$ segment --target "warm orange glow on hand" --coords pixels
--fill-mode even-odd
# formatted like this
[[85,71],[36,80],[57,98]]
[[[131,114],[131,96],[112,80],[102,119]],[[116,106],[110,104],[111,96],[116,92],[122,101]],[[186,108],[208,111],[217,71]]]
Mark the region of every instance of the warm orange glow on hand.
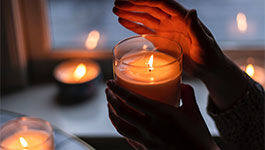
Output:
[[153,66],[153,56],[152,54],[148,62],[149,72],[150,72],[154,69]]
[[239,31],[242,32],[246,32],[247,30],[248,25],[247,24],[247,19],[244,13],[238,13],[237,16],[236,21],[237,19],[237,26]]
[[74,79],[77,81],[81,79],[81,78],[85,76],[86,72],[86,65],[85,65],[81,63],[81,64],[78,65],[75,70],[73,74]]
[[246,73],[251,77],[253,77],[254,73],[255,75],[255,70],[253,65],[252,64],[248,64],[245,70]]
[[97,45],[100,38],[100,33],[96,30],[94,30],[90,32],[86,40],[85,44],[86,48],[91,50],[95,48],[96,48]]
[[23,148],[27,149],[28,148],[28,144],[26,140],[22,137],[19,138],[21,144]]
[[[112,11],[119,17],[119,23],[128,29],[136,33],[141,35],[148,34],[154,34],[163,37],[165,37],[173,41],[177,41],[181,45],[185,59],[183,66],[186,71],[191,74],[197,76],[213,70],[212,63],[220,63],[215,60],[219,60],[220,53],[222,53],[210,31],[207,28],[200,20],[197,16],[197,12],[194,10],[189,10],[185,8],[180,4],[174,0],[156,0],[156,2],[145,0],[137,1],[132,0],[130,1],[115,1],[115,6]],[[169,44],[162,40],[149,39],[157,49],[167,50],[168,51],[165,53],[174,54],[174,53],[171,49]]]

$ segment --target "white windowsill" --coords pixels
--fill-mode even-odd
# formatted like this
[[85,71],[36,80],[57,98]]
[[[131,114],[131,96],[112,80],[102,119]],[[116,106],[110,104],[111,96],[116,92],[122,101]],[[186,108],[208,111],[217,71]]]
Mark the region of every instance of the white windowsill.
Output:
[[[94,137],[115,137],[119,136],[108,118],[107,103],[104,92],[105,84],[101,83],[98,89],[98,93],[94,97],[89,100],[77,105],[71,106],[63,106],[59,105],[55,102],[55,98],[57,93],[57,88],[55,84],[49,84],[34,86],[28,88],[17,93],[2,97],[1,102],[1,109],[3,109],[27,115],[41,118],[46,120],[65,131],[79,136]],[[183,81],[186,83],[191,84],[194,88],[199,107],[203,116],[212,135],[219,135],[215,125],[212,119],[207,115],[206,110],[208,92],[206,88],[203,83],[197,80],[192,81]]]

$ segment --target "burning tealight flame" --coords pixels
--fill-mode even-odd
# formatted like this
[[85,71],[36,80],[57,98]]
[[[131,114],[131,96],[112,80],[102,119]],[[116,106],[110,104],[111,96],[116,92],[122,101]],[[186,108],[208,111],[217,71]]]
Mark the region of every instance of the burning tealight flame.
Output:
[[245,71],[251,78],[254,74],[255,72],[254,66],[252,64],[248,64]]
[[148,46],[144,44],[142,48],[144,50],[146,50]]
[[153,56],[152,54],[148,62],[149,71],[150,73],[153,69]]
[[73,74],[75,80],[76,78],[77,82],[79,80],[83,77],[84,77],[84,76],[86,73],[86,65],[85,65],[82,63],[80,63],[76,68]]
[[248,25],[247,24],[247,19],[245,14],[243,13],[238,13],[237,16],[236,21],[237,19],[237,26],[239,31],[242,32],[246,32],[247,30]]
[[24,147],[22,148],[27,148],[28,146],[28,144],[26,140],[22,137],[19,138],[21,145]]
[[96,30],[94,30],[89,33],[85,43],[86,48],[91,50],[95,48],[97,45],[100,38],[100,33]]

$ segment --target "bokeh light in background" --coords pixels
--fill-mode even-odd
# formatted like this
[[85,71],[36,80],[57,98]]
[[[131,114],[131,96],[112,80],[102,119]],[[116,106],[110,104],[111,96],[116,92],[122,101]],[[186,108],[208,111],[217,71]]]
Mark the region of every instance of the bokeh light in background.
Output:
[[[114,4],[114,0],[49,0],[49,15],[52,39],[52,44],[55,49],[60,47],[60,50],[75,49],[86,49],[85,45],[88,35],[91,31],[96,30],[100,33],[100,38],[95,49],[106,50],[110,51],[115,44],[122,39],[136,34],[127,30],[118,23],[117,18],[112,12],[112,8]],[[190,9],[195,8],[198,12],[198,14],[201,19],[212,32],[222,48],[239,47],[249,46],[250,47],[263,47],[265,40],[265,27],[264,0],[178,0],[181,4]]]

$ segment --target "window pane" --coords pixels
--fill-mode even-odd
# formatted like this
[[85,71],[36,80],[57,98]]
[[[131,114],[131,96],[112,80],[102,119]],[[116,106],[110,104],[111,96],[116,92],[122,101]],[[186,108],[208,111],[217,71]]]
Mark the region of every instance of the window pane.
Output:
[[[97,30],[100,34],[100,38],[98,42],[97,49],[105,49],[110,50],[120,40],[135,34],[121,26],[118,22],[116,17],[112,12],[114,0],[49,0],[49,15],[51,28],[52,42],[53,48],[73,49],[85,49],[85,43],[89,33],[94,30]],[[198,14],[201,19],[213,33],[216,39],[222,47],[229,48],[237,46],[243,47],[246,46],[264,46],[265,29],[264,12],[264,0],[179,0],[179,2],[188,8],[192,8],[197,9]],[[237,23],[237,15],[240,20]]]
[[96,30],[100,33],[100,38],[98,42],[97,49],[102,49],[107,48],[109,51],[119,40],[136,34],[126,29],[119,24],[116,16],[112,13],[112,9],[114,0],[49,0],[49,8],[50,6],[49,15],[51,28],[52,42],[53,48],[68,48],[85,49],[85,42],[88,36],[91,31]]
[[[185,7],[192,9],[193,8],[197,9],[198,14],[200,18],[206,25],[214,35],[219,44],[223,47],[228,47],[228,48],[232,47],[255,46],[264,46],[265,28],[265,24],[264,17],[265,19],[264,8],[264,0],[180,0],[179,2],[185,5]],[[242,19],[237,23],[237,17],[239,13],[243,13],[246,18],[246,22],[244,22],[244,17],[241,15],[239,15],[239,19]],[[240,30],[238,29],[238,25],[241,26]],[[245,29],[244,26],[248,26]]]

